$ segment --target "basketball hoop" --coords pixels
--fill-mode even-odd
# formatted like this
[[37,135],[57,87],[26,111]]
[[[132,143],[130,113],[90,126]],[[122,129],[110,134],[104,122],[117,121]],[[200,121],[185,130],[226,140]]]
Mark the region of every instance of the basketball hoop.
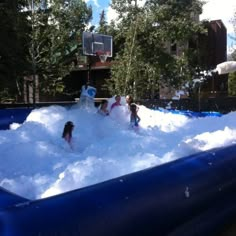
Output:
[[101,63],[105,63],[107,59],[108,55],[108,53],[104,52],[97,52],[97,56],[98,55],[101,62]]
[[99,56],[101,63],[105,63],[107,59],[107,55],[103,54],[102,56],[102,54],[100,55]]

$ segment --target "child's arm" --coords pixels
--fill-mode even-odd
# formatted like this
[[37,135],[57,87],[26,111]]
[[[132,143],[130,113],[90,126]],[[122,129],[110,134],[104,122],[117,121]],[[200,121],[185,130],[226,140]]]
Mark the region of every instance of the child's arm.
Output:
[[137,122],[139,123],[141,119],[140,118],[137,114]]
[[69,145],[72,150],[73,148],[73,147],[70,135],[68,134],[66,134],[64,138],[65,140]]
[[71,140],[71,139],[69,134],[66,134],[64,138],[69,144]]

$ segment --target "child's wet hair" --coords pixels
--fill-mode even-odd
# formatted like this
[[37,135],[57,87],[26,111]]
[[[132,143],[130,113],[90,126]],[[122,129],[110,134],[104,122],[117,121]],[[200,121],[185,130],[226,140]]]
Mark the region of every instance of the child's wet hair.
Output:
[[70,127],[74,127],[74,125],[72,121],[67,121],[65,125]]
[[74,125],[72,121],[67,121],[69,122],[66,122],[65,126],[72,127],[74,127]]

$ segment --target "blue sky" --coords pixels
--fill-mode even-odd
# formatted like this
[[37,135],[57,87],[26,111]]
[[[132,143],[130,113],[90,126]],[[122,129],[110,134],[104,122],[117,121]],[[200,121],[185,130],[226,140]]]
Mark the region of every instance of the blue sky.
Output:
[[103,9],[104,10],[107,12],[110,1],[111,0],[85,0],[85,3],[86,1],[88,5],[92,5],[93,9],[93,23],[96,24],[99,20],[100,15]]
[[[236,0],[206,0],[206,3],[203,8],[203,13],[200,17],[201,20],[206,19],[210,20],[214,20],[221,19],[225,25],[227,29],[228,36],[227,41],[228,51],[232,50],[233,48],[236,49],[236,41],[232,38],[236,38],[231,21],[233,17],[234,13],[236,13]],[[109,6],[111,0],[84,0],[88,3],[86,4],[92,5],[93,9],[93,24],[97,24],[99,20],[99,15],[101,14],[102,10],[105,10],[108,22],[109,21],[115,16],[115,14]],[[138,1],[141,5],[145,0],[140,0]]]

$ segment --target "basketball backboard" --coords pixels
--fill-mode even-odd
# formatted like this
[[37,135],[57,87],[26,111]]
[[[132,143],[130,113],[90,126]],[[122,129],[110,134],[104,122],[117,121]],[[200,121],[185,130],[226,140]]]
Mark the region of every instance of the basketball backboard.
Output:
[[100,34],[89,32],[83,32],[82,43],[83,41],[83,54],[89,56],[94,56],[105,55],[108,57],[112,57],[112,40],[113,42],[112,36]]

